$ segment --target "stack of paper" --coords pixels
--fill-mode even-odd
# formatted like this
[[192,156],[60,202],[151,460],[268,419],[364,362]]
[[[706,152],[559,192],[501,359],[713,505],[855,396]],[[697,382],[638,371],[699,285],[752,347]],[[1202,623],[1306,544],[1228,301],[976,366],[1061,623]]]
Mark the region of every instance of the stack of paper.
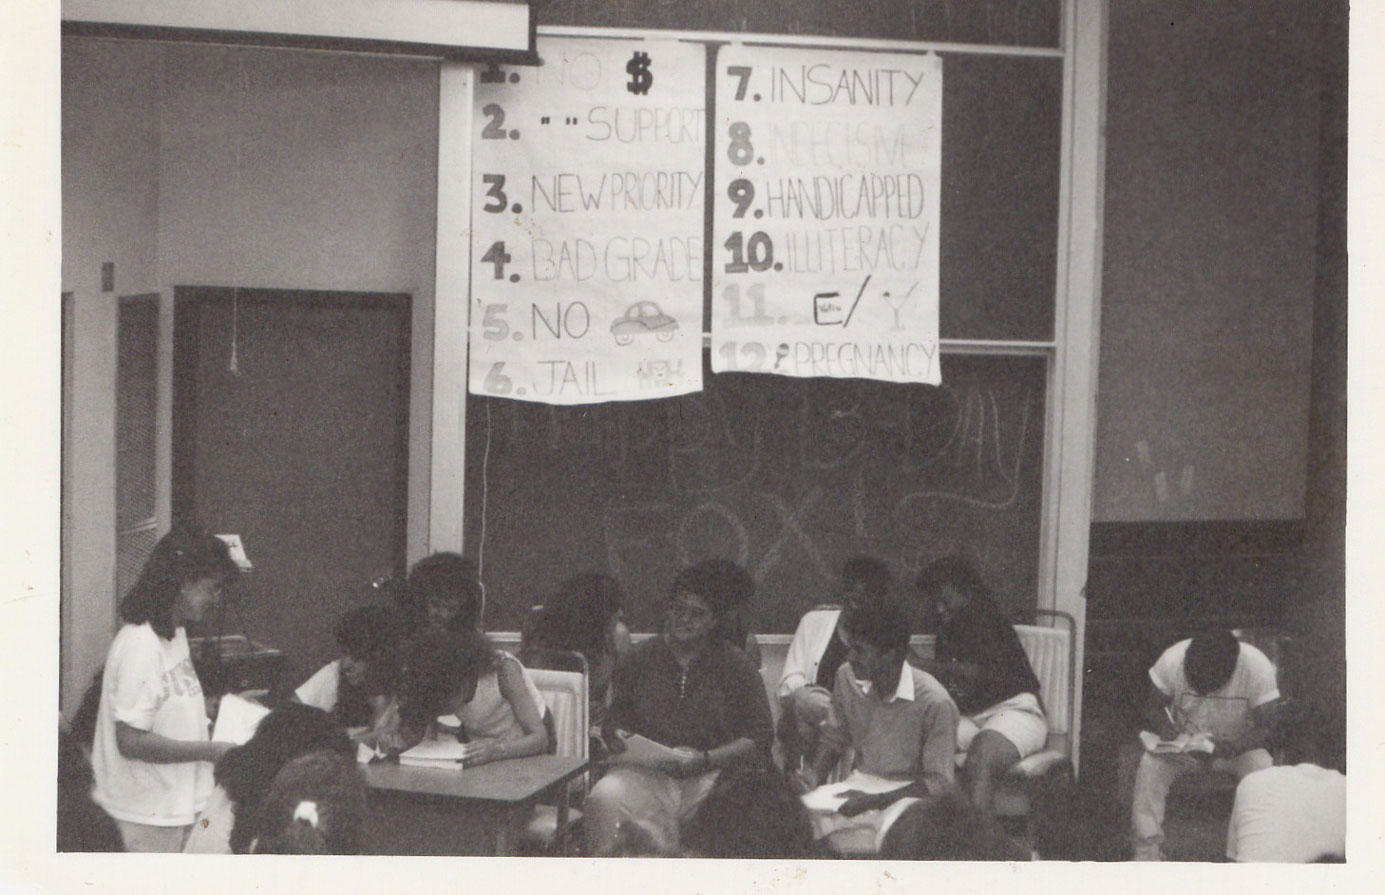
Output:
[[400,765],[420,767],[439,767],[458,768],[467,755],[474,747],[469,744],[461,743],[453,739],[440,739],[436,740],[425,740],[399,755]]
[[664,761],[677,761],[684,757],[682,753],[641,735],[618,730],[617,734],[625,747],[622,751],[613,755],[610,760],[612,765],[629,764],[653,767]]

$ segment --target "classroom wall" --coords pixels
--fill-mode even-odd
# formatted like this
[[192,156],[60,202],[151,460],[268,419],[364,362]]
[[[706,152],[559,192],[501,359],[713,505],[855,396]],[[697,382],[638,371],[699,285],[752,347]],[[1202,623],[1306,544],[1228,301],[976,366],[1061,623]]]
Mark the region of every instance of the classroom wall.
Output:
[[168,44],[163,54],[165,93],[161,117],[159,260],[161,282],[167,285],[210,285],[312,290],[406,293],[412,295],[408,543],[414,556],[423,554],[427,541],[437,154],[437,64],[423,61],[335,54]]
[[[63,40],[63,290],[73,292],[72,426],[63,463],[73,500],[64,505],[70,585],[63,594],[62,708],[69,714],[105,653],[115,626],[114,402],[116,295],[158,291],[164,296],[161,371],[160,470],[167,482],[171,439],[171,303],[173,286],[191,284],[408,293],[413,296],[408,543],[417,555],[427,544],[437,131],[437,64],[389,58],[85,39]],[[101,261],[116,263],[116,292],[99,292]],[[167,519],[167,484],[160,501]]]
[[1319,99],[1318,32],[1324,4],[1231,0],[1194,4],[1173,0],[1111,4],[1110,24],[1103,283],[1093,522],[1296,519],[1303,514],[1307,460],[1309,375],[1317,234]]
[[[74,498],[63,503],[64,540],[73,547],[65,556],[61,619],[61,703],[69,714],[104,657],[115,623],[115,388],[117,296],[155,290],[158,205],[158,114],[156,98],[158,48],[107,41],[65,43],[62,58],[62,291],[72,292],[68,397],[70,404],[63,448],[64,490]],[[115,264],[115,290],[101,292],[101,263]]]

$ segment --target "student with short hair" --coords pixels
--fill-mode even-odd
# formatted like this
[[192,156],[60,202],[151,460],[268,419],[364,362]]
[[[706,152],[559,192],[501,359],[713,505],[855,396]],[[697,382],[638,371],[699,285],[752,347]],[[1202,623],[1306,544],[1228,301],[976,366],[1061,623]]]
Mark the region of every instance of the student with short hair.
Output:
[[711,792],[689,824],[683,835],[683,850],[688,856],[706,858],[799,860],[815,856],[813,827],[807,809],[782,775],[763,769],[728,769],[721,774]]
[[1145,750],[1135,776],[1131,821],[1135,860],[1162,860],[1164,804],[1173,781],[1180,775],[1212,768],[1232,771],[1239,779],[1273,764],[1266,747],[1274,730],[1279,697],[1274,666],[1263,653],[1249,644],[1239,642],[1232,632],[1218,629],[1169,646],[1149,670],[1151,685],[1145,708],[1145,725],[1166,742],[1185,734],[1208,737],[1212,751],[1164,753]]
[[891,587],[891,574],[884,562],[873,557],[857,556],[846,561],[842,569],[838,590],[840,603],[820,605],[802,616],[788,649],[776,693],[781,709],[777,737],[783,750],[785,769],[790,772],[798,769],[802,759],[812,755],[816,747],[818,727],[826,720],[837,670],[846,659],[847,649],[839,623],[844,606],[865,590],[883,592]]
[[819,836],[858,838],[864,833],[874,836],[885,822],[885,809],[901,799],[942,791],[953,783],[958,714],[951,698],[936,678],[908,663],[909,617],[904,605],[887,593],[863,593],[841,620],[848,644],[848,662],[838,669],[828,719],[821,727],[818,748],[809,764],[793,776],[799,788],[805,794],[821,784],[849,746],[855,753],[854,771],[899,781],[899,786],[879,794],[851,790],[834,815],[814,818]]
[[936,660],[922,664],[946,685],[960,712],[958,748],[966,752],[963,774],[973,803],[982,811],[992,812],[994,781],[1021,759],[1041,750],[1047,743],[1048,725],[1039,695],[1039,683],[1011,622],[998,608],[978,569],[968,559],[953,555],[931,562],[915,580],[916,594],[936,619]]
[[1029,861],[1032,856],[1006,834],[992,815],[979,809],[960,790],[949,788],[917,800],[903,810],[883,836],[878,856],[883,860],[999,861]]
[[225,543],[195,526],[174,528],[157,543],[137,580],[120,604],[122,625],[110,647],[103,672],[92,757],[95,782],[94,799],[115,819],[127,851],[179,852],[191,826],[212,790],[212,766],[233,744],[211,741],[204,692],[190,657],[185,624],[200,622],[219,601],[222,586],[240,575]]
[[367,605],[350,609],[339,618],[334,633],[341,655],[317,671],[294,692],[297,701],[327,711],[343,728],[365,728],[355,739],[372,743],[374,729],[386,712],[393,693],[400,629],[393,612],[381,606]]
[[[678,851],[681,833],[708,795],[723,768],[767,766],[772,730],[768,701],[758,671],[744,655],[716,634],[722,622],[736,607],[744,589],[744,571],[724,561],[702,563],[680,571],[671,585],[662,633],[635,646],[618,666],[613,681],[614,695],[607,721],[607,744],[617,756],[612,767],[594,787],[583,805],[586,852],[592,856],[611,855],[619,847],[622,826],[633,826],[651,833],[663,853]],[[676,756],[653,766],[620,763],[621,734],[639,734],[674,750]]]

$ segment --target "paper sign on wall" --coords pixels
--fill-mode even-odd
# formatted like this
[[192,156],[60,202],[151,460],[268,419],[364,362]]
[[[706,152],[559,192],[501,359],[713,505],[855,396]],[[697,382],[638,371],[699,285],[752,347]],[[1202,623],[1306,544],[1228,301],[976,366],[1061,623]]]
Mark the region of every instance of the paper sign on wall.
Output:
[[705,142],[705,49],[699,45],[670,42],[539,39],[540,67],[480,71],[475,89],[472,290],[469,389],[474,393],[558,404],[575,404],[679,395],[701,389],[701,359]]
[[936,55],[856,53],[733,45],[722,49],[716,62],[716,96],[711,368],[714,372],[747,371],[802,377],[861,378],[939,384],[938,337],[942,63]]

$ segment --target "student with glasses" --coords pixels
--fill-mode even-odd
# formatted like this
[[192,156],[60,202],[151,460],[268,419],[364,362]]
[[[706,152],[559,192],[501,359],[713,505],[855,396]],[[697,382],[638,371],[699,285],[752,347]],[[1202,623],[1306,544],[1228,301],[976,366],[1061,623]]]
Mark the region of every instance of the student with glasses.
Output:
[[[744,570],[726,561],[708,561],[681,571],[672,583],[661,634],[635,646],[615,670],[613,700],[607,717],[606,740],[614,754],[613,767],[595,786],[583,806],[587,855],[609,855],[617,852],[623,826],[648,830],[662,854],[678,852],[681,831],[710,793],[722,769],[734,767],[766,768],[773,729],[768,701],[757,670],[744,654],[716,634],[726,618],[736,612],[753,585]],[[622,760],[623,736],[636,733],[672,749],[672,754],[651,764]]]

